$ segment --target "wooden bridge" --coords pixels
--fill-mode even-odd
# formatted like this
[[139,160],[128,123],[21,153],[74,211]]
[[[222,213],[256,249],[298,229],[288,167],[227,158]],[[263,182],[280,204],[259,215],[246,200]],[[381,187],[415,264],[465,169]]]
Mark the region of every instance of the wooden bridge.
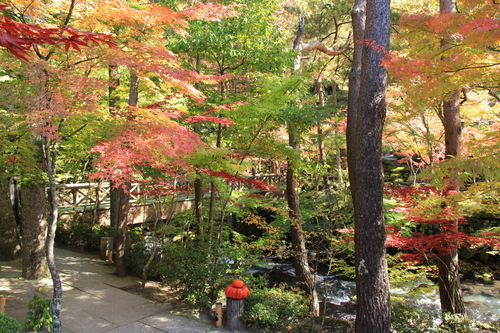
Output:
[[[59,215],[61,220],[68,220],[76,216],[84,216],[96,223],[106,225],[110,225],[110,216],[111,188],[109,182],[103,183],[85,183],[57,185],[57,191],[59,206]],[[179,195],[174,198],[152,198],[146,194],[141,194],[141,184],[132,184],[130,191],[130,199],[129,224],[134,224],[147,222],[166,218],[172,214],[192,208],[194,198]]]
[[[57,191],[59,206],[59,215],[61,220],[69,220],[77,216],[84,216],[96,223],[106,225],[110,225],[110,198],[111,188],[108,182],[90,183],[69,184],[57,185]],[[193,208],[194,196],[188,195],[178,195],[173,198],[153,198],[146,194],[142,194],[141,188],[142,184],[132,184],[130,191],[130,199],[129,224],[134,224],[152,221],[159,219],[164,219],[173,214]],[[284,183],[284,174],[257,174],[248,178],[263,180],[270,183]],[[191,180],[176,181],[176,188],[181,189],[180,193],[188,193],[192,184]],[[244,184],[235,184],[235,187],[241,190]]]

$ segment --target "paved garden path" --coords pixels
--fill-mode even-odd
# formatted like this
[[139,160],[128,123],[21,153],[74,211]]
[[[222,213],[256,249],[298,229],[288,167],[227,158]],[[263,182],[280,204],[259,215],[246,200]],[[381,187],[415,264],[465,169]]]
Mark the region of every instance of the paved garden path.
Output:
[[[98,254],[81,253],[61,248],[55,248],[56,262],[63,286],[62,311],[61,317],[63,328],[63,333],[158,333],[162,332],[175,333],[205,333],[228,332],[224,327],[215,328],[213,318],[178,315],[174,312],[171,304],[154,302],[142,296],[130,293],[120,289],[138,284],[139,280],[135,277],[119,278],[115,276],[115,268],[107,265],[105,261],[100,259]],[[21,264],[19,260],[7,262],[0,262],[0,295],[5,295],[7,299],[5,310],[6,314],[24,323],[28,309],[28,301],[38,292],[50,299],[52,282],[49,278],[41,281],[29,281],[21,278]],[[38,291],[42,286],[47,286],[50,291],[43,293]]]

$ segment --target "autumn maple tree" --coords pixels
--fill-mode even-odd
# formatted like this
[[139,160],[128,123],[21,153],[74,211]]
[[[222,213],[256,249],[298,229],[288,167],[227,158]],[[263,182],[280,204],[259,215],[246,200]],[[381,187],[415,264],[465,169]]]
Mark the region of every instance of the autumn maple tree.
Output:
[[[66,25],[58,27],[47,27],[15,21],[12,17],[2,15],[0,18],[0,46],[4,47],[15,56],[23,60],[28,60],[30,51],[33,51],[33,46],[54,45],[63,48],[67,51],[71,48],[81,52],[81,47],[98,46],[102,44],[106,44],[110,46],[114,45],[111,39],[112,35],[85,31],[81,31]],[[12,10],[11,5],[0,5],[0,11],[7,12]]]
[[[475,160],[479,154],[464,150],[463,140],[469,138],[478,139],[473,130],[469,132],[467,125],[471,129],[475,127],[468,114],[463,115],[461,108],[469,102],[469,97],[478,97],[483,90],[496,100],[498,58],[496,46],[498,42],[499,23],[496,17],[496,4],[490,2],[464,1],[440,1],[440,10],[438,14],[428,11],[415,14],[403,15],[399,21],[400,33],[396,35],[397,41],[404,45],[400,50],[389,53],[383,63],[397,80],[399,89],[395,89],[393,100],[401,115],[407,119],[413,119],[414,129],[421,129],[426,142],[426,154],[431,162],[436,148],[442,151],[443,157],[448,162],[433,166],[433,170],[440,169],[441,180],[430,176],[427,180],[432,179],[441,184],[442,191],[457,192],[466,190],[470,185],[464,178],[465,173],[463,169],[467,162],[463,155],[467,154]],[[442,312],[466,314],[460,286],[458,267],[458,252],[456,243],[445,242],[444,238],[453,238],[460,235],[455,234],[449,224],[442,221],[440,228],[442,240],[453,251],[445,252],[438,252],[439,282]],[[437,144],[435,128],[429,121],[429,110],[434,113],[443,125],[444,142]],[[457,219],[450,219],[455,229],[459,228]],[[451,202],[450,211],[457,202]]]
[[[99,19],[95,16],[97,12],[94,8],[71,0],[64,9],[56,5],[33,2],[29,4],[13,1],[0,8],[9,15],[2,16],[0,26],[0,44],[16,57],[31,62],[27,67],[33,90],[37,92],[25,104],[27,109],[35,111],[25,113],[27,122],[32,124],[33,134],[42,138],[41,149],[45,158],[45,166],[50,186],[50,202],[49,229],[46,249],[49,266],[54,284],[54,296],[52,302],[52,313],[55,333],[61,330],[60,313],[61,288],[53,256],[53,244],[57,219],[58,204],[55,190],[59,144],[87,126],[84,114],[91,114],[100,108],[98,100],[106,91],[105,84],[100,71],[96,69],[106,65],[111,58],[114,64],[130,68],[137,74],[149,75],[154,72],[163,83],[163,87],[183,92],[199,103],[204,97],[190,84],[204,78],[195,72],[185,71],[176,64],[175,56],[161,45],[164,29],[170,28],[176,33],[182,33],[188,19],[216,20],[232,14],[230,7],[201,3],[177,13],[164,6],[144,4],[135,9],[123,2],[114,2],[105,10],[98,6]],[[123,28],[126,34],[112,36],[118,24]],[[62,9],[62,15],[46,15],[52,11],[60,13]],[[214,78],[205,77],[206,81]]]
[[[462,200],[461,193],[445,190],[440,190],[436,187],[424,185],[414,187],[396,186],[387,186],[385,194],[394,201],[392,211],[404,214],[406,220],[413,222],[415,230],[411,235],[400,232],[400,227],[393,225],[388,226],[389,234],[388,246],[398,248],[405,251],[401,258],[410,261],[423,262],[427,260],[437,259],[436,255],[449,253],[455,246],[464,246],[487,245],[496,246],[500,244],[498,239],[494,238],[470,236],[461,230],[461,226],[466,225],[467,221],[463,211],[450,204]],[[439,228],[445,229],[447,233],[437,232]],[[426,228],[431,232],[425,232]],[[486,237],[493,234],[485,234]]]

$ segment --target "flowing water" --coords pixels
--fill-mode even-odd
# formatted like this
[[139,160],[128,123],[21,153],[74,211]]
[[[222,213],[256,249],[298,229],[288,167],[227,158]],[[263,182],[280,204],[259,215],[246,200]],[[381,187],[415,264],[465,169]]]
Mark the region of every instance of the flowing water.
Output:
[[[327,307],[326,311],[329,316],[354,322],[356,309],[353,297],[356,293],[355,281],[347,280],[337,276],[320,276],[316,276],[318,292]],[[464,298],[469,317],[484,323],[493,322],[500,319],[500,281],[495,281],[491,284],[487,284],[469,280],[462,283]],[[391,296],[403,298],[433,316],[438,323],[440,319],[440,306],[437,286],[422,276],[422,280],[413,281],[403,286],[391,286]],[[249,273],[267,274],[271,286],[286,283],[293,286],[296,281],[295,273],[291,260],[274,259],[266,265],[253,268]],[[409,293],[416,288],[420,288],[422,292],[414,294]]]

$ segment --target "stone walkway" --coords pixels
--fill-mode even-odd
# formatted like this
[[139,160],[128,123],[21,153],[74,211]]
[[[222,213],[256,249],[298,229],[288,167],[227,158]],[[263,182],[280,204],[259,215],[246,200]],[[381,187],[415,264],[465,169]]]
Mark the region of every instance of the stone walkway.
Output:
[[[120,289],[138,284],[139,280],[135,277],[118,278],[114,274],[116,268],[109,266],[95,254],[81,253],[59,248],[55,248],[56,262],[63,285],[62,310],[61,318],[64,333],[99,333],[103,332],[116,333],[204,333],[229,332],[223,327],[215,328],[213,318],[176,315],[170,304],[155,302]],[[51,288],[53,282],[49,279],[38,281],[29,281],[21,278],[21,264],[19,260],[8,262],[1,262],[0,281],[0,295],[5,295],[7,299],[5,313],[24,324],[29,301],[35,293],[50,299],[52,293]],[[44,285],[48,287],[48,292],[39,292]]]

